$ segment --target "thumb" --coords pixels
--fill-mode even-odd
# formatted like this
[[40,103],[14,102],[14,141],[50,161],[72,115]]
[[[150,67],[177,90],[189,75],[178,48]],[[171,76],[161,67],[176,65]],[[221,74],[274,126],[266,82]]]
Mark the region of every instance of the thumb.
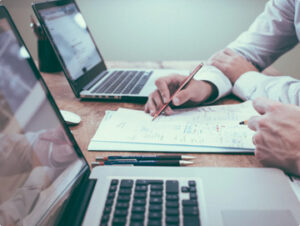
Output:
[[270,100],[266,98],[260,97],[256,99],[253,102],[253,106],[256,111],[260,114],[264,114],[268,112],[269,110],[270,112],[271,106],[272,105],[273,105],[275,101]]
[[175,106],[179,106],[183,104],[189,100],[190,98],[190,91],[187,89],[185,89],[181,91],[173,98],[173,101],[172,101]]

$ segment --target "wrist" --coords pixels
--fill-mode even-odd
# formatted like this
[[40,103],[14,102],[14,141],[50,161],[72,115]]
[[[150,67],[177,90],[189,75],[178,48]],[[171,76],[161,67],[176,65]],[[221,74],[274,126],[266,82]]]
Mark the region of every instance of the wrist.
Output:
[[204,88],[206,95],[207,96],[204,96],[203,102],[209,102],[215,100],[218,96],[218,90],[216,86],[212,83],[208,81],[200,81],[204,83],[204,87],[206,88]]

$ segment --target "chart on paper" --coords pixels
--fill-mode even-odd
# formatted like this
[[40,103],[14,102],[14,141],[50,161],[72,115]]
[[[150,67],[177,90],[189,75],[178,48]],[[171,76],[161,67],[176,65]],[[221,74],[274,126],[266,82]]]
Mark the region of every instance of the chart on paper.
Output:
[[172,145],[195,146],[205,146],[224,147],[237,148],[254,149],[252,142],[253,131],[249,130],[247,126],[240,126],[239,122],[257,114],[252,107],[251,103],[242,103],[244,104],[204,107],[178,111],[173,116],[160,116],[157,120],[153,121],[151,116],[140,111],[125,109],[120,109],[114,112],[109,112],[102,122],[94,137],[91,142],[110,142],[112,145],[114,142],[134,145],[137,144],[149,145],[153,144],[158,145]]

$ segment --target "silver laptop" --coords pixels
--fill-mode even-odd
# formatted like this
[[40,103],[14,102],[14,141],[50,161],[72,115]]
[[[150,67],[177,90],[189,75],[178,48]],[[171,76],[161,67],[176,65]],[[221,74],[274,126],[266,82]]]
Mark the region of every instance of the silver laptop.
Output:
[[65,123],[54,101],[27,50],[6,9],[0,5],[0,150],[0,225],[136,225],[241,226],[277,226],[298,226],[300,222],[300,204],[290,185],[289,178],[279,170],[267,168],[213,168],[179,167],[116,167],[112,166],[96,167],[91,172],[81,151]]
[[182,73],[186,74],[189,72],[183,71],[166,70],[132,69],[107,69],[104,60],[99,51],[95,43],[84,19],[77,5],[74,1],[66,0],[67,1],[56,0],[39,3],[34,3],[33,8],[37,17],[46,33],[62,65],[65,74],[76,96],[82,98],[113,99],[117,99],[127,101],[146,101],[149,94],[155,90],[155,81],[158,77],[165,76],[172,73]]

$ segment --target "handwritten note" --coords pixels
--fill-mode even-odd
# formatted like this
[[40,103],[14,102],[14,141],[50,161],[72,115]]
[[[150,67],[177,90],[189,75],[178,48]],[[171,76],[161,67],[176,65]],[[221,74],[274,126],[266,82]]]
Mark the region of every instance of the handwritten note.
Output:
[[191,146],[208,146],[219,147],[236,148],[255,149],[252,140],[253,132],[243,125],[239,125],[239,122],[247,119],[252,116],[257,114],[249,101],[244,103],[236,105],[227,105],[203,107],[182,110],[178,110],[173,116],[160,116],[157,120],[153,121],[151,116],[141,111],[126,109],[120,109],[114,112],[108,112],[105,118],[104,118],[91,142],[115,142],[127,144],[138,144],[149,145],[153,144],[164,145]]

